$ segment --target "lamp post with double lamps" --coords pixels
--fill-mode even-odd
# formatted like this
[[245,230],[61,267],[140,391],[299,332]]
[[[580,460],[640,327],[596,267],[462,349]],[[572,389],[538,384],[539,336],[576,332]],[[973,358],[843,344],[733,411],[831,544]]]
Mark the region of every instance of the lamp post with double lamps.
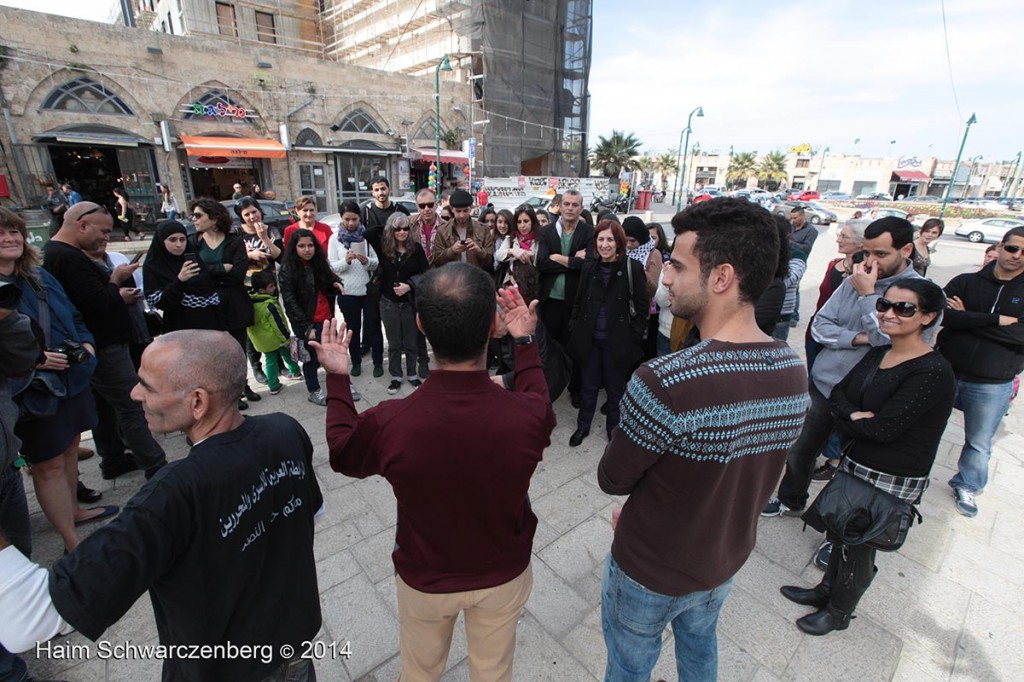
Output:
[[435,186],[436,191],[440,191],[440,167],[441,162],[440,153],[440,82],[439,75],[441,71],[451,72],[452,70],[448,54],[445,54],[438,63],[435,69],[435,91],[434,95],[435,103],[435,126],[436,146],[435,150],[436,154],[435,162],[437,182]]
[[[686,158],[689,136],[691,132],[692,119],[695,115],[698,117],[704,117],[703,107],[699,106],[692,110],[689,114],[686,128],[680,133],[680,153],[677,159],[677,169],[680,165],[680,157],[682,162],[681,169],[677,174],[675,186],[678,190],[685,191],[685,184]],[[676,190],[674,190],[674,196],[676,203],[676,211],[681,211],[681,198]],[[685,132],[685,144],[683,141],[683,136]]]

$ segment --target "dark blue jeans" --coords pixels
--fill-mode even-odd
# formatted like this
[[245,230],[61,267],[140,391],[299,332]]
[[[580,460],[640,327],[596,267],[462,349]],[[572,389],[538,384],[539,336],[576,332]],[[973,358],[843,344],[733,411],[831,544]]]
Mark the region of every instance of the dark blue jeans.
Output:
[[[0,528],[8,541],[27,557],[31,556],[31,535],[28,511],[22,476],[12,465],[0,474]],[[27,667],[23,660],[0,646],[0,682],[20,682],[27,678]]]
[[605,682],[647,682],[661,652],[662,632],[671,623],[675,642],[675,654],[679,680],[710,681],[717,680],[717,627],[720,610],[733,585],[731,578],[713,589],[679,596],[664,595],[648,589],[628,576],[608,553],[603,577],[601,608],[602,628],[608,653]]

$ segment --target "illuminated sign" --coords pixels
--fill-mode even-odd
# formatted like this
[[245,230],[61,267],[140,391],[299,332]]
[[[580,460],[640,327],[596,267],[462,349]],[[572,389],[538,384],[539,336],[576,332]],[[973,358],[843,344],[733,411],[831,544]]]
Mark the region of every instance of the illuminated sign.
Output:
[[206,116],[214,118],[227,118],[236,119],[242,121],[252,118],[252,114],[245,108],[241,106],[219,102],[215,104],[204,104],[200,102],[196,102],[189,106],[183,107],[183,112],[195,116]]

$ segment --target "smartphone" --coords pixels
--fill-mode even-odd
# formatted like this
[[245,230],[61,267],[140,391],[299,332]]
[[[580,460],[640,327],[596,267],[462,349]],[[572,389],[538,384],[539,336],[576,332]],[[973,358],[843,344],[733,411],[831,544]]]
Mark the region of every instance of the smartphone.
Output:
[[137,252],[128,263],[133,265],[137,263],[142,259],[146,252]]
[[198,255],[194,253],[187,253],[183,255],[184,261],[189,262],[198,263]]
[[463,239],[462,241],[461,239],[461,244],[464,246],[468,245],[469,241],[468,239]]
[[862,263],[865,258],[865,251],[857,251],[852,256],[852,263]]

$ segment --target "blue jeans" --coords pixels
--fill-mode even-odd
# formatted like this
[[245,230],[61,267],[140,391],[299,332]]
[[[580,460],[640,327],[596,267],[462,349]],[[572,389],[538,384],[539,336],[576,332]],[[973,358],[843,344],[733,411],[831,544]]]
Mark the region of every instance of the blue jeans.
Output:
[[671,350],[671,342],[669,338],[660,333],[657,336],[656,344],[657,356],[659,357],[670,354]]
[[[31,556],[31,534],[27,504],[22,477],[19,471],[12,466],[0,473],[0,526],[8,541],[27,557]],[[20,682],[27,679],[27,667],[23,660],[0,646],[0,682]]]
[[673,629],[678,676],[680,680],[717,680],[717,626],[720,609],[731,589],[732,577],[712,590],[692,593],[677,597],[663,595],[649,590],[626,575],[609,553],[602,581],[602,627],[608,654],[605,682],[648,681],[660,654],[662,632],[671,623]]
[[965,426],[965,441],[959,460],[958,471],[949,482],[950,487],[963,488],[975,492],[983,490],[988,482],[988,463],[991,456],[992,440],[1008,408],[1013,389],[1013,380],[995,384],[977,383],[958,380],[954,407],[963,411]]

